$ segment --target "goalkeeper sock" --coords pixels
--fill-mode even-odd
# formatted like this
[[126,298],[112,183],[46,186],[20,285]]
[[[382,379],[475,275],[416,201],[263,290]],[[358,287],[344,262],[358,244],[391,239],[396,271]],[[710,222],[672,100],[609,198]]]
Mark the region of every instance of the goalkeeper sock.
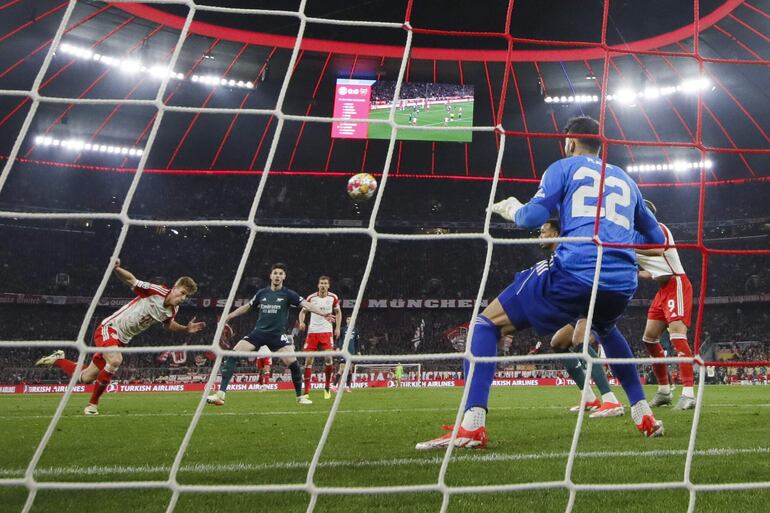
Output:
[[[487,408],[491,385],[493,381],[496,368],[496,364],[491,362],[476,362],[471,381],[465,384],[469,387],[466,405],[466,410],[475,407]],[[498,341],[500,337],[500,329],[486,317],[482,315],[478,315],[475,321],[471,346],[471,355],[476,356],[496,356]],[[467,381],[470,368],[470,361],[464,360],[464,372]]]
[[[600,363],[596,362],[592,364],[591,371],[591,376],[602,396],[612,392],[611,391],[610,385],[603,367]],[[587,351],[590,356],[594,358],[598,358],[598,355],[591,345],[589,344]],[[583,344],[579,344],[575,349],[576,352],[581,353],[583,349]]]
[[232,357],[225,358],[221,368],[221,381],[219,391],[226,392],[228,386],[233,376],[235,370],[236,364],[236,359]]
[[461,424],[461,428],[472,431],[485,426],[486,410],[480,407],[472,407],[465,411]]
[[[609,364],[613,372],[614,376],[618,378],[627,396],[631,406],[645,399],[645,397],[639,377],[637,366],[633,363],[623,364]],[[617,327],[613,327],[610,331],[603,336],[600,341],[608,358],[633,358],[634,356],[628,343],[620,332]]]
[[300,368],[299,363],[295,360],[289,367],[291,374],[292,381],[294,385],[296,396],[301,396],[303,387],[302,378],[302,372]]
[[[585,380],[586,376],[580,360],[576,358],[571,358],[562,360],[564,366],[570,378],[574,381],[577,387],[581,390],[584,388]],[[555,349],[556,352],[565,353],[569,351],[568,349]],[[595,396],[593,399],[589,396],[594,393],[591,391],[587,400],[591,401],[595,399]]]

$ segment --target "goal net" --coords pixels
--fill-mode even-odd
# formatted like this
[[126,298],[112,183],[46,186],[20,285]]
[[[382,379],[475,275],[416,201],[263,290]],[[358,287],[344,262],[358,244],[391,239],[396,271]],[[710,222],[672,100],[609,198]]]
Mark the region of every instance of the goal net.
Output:
[[[708,337],[703,328],[714,289],[710,265],[731,276],[727,258],[755,265],[760,276],[770,250],[740,233],[740,226],[720,224],[721,206],[709,207],[712,195],[733,205],[738,199],[713,191],[724,185],[757,194],[767,193],[768,128],[741,103],[748,96],[762,94],[770,51],[766,34],[770,11],[766,4],[729,0],[703,17],[695,0],[686,26],[636,44],[615,41],[610,0],[593,17],[599,32],[591,40],[567,41],[514,37],[511,28],[519,2],[507,1],[497,30],[484,31],[427,28],[413,12],[422,8],[410,0],[394,22],[315,14],[303,0],[293,10],[220,7],[183,0],[103,3],[70,1],[18,12],[19,0],[0,4],[0,13],[14,13],[15,24],[0,39],[27,49],[0,74],[0,78],[37,61],[32,81],[1,82],[2,126],[11,120],[15,136],[6,147],[0,181],[0,220],[32,230],[45,222],[70,222],[70,228],[102,222],[112,230],[112,241],[87,241],[75,254],[86,272],[97,267],[102,279],[85,296],[76,336],[40,337],[27,330],[24,337],[0,337],[0,348],[29,359],[59,347],[77,356],[78,367],[94,356],[91,334],[110,298],[112,267],[118,258],[173,260],[166,272],[195,274],[197,248],[188,241],[208,239],[218,250],[217,266],[233,268],[225,299],[200,298],[228,312],[244,303],[242,284],[266,265],[253,255],[283,237],[306,237],[312,242],[345,239],[327,256],[350,261],[362,270],[350,291],[351,327],[359,327],[376,281],[380,255],[418,254],[404,248],[432,245],[457,252],[425,267],[452,268],[455,255],[476,251],[476,268],[466,271],[474,283],[462,311],[471,328],[456,328],[452,344],[431,346],[422,327],[400,354],[350,352],[351,330],[347,330],[341,349],[330,352],[296,352],[297,357],[343,356],[341,384],[350,373],[392,373],[400,361],[406,378],[438,362],[458,373],[463,359],[471,362],[466,381],[471,379],[479,362],[494,362],[501,367],[575,358],[574,354],[529,354],[521,350],[484,358],[471,354],[472,320],[514,275],[503,257],[536,256],[539,243],[595,243],[598,253],[592,294],[597,294],[603,252],[611,248],[597,236],[608,152],[623,155],[644,192],[662,199],[670,210],[690,208],[695,230],[673,247],[697,253],[700,275],[691,339],[697,350]],[[377,429],[377,405],[343,402],[345,394],[336,394],[328,410],[293,410],[268,402],[229,425],[204,410],[225,356],[254,357],[220,348],[225,316],[210,315],[206,342],[97,349],[151,360],[168,351],[211,360],[201,395],[147,401],[147,417],[164,419],[151,434],[129,432],[143,413],[116,411],[97,420],[116,423],[98,450],[87,444],[96,424],[75,418],[76,376],[69,380],[51,415],[33,419],[41,434],[32,451],[0,471],[0,488],[26,513],[77,496],[78,508],[89,498],[153,497],[166,511],[210,509],[212,495],[220,506],[236,508],[257,495],[268,510],[337,511],[339,496],[364,512],[408,494],[415,511],[486,511],[519,499],[532,510],[578,511],[604,493],[624,504],[643,504],[653,492],[689,511],[720,511],[719,492],[750,493],[766,502],[770,479],[766,464],[754,473],[711,472],[725,456],[728,467],[741,467],[741,457],[768,454],[768,447],[711,445],[719,435],[701,421],[720,401],[710,401],[706,380],[728,364],[680,357],[630,359],[635,363],[694,363],[698,371],[694,415],[667,418],[670,430],[663,442],[640,440],[629,421],[598,425],[581,408],[574,423],[550,426],[537,417],[555,407],[542,401],[492,400],[490,423],[497,413],[531,426],[530,437],[509,448],[516,426],[495,423],[489,452],[466,454],[452,448],[427,456],[413,454],[415,430],[402,432],[400,448],[369,439],[351,450],[351,440]],[[495,222],[490,207],[503,196],[532,197],[547,164],[558,159],[565,140],[556,118],[594,111],[600,123],[602,171],[595,188],[595,237],[537,239]],[[316,223],[304,211],[319,207],[313,194],[296,199],[293,217],[269,216],[293,191],[273,177],[294,177],[313,192],[315,178],[354,174],[334,172],[334,140],[319,167],[304,175],[296,141],[320,125],[327,132],[335,122],[381,127],[386,142],[378,147],[364,140],[359,170],[376,174],[379,185],[372,203],[354,206],[354,221]],[[429,156],[411,163],[398,134],[413,102],[397,102],[412,72],[435,84],[448,61],[438,49],[460,40],[448,75],[488,90],[489,110],[482,126],[458,126],[462,111],[450,108],[469,99],[461,88],[429,107],[453,112],[431,126],[410,125],[411,133],[473,134],[493,160],[485,176],[474,175],[466,146],[436,162],[436,143],[421,143]],[[476,203],[479,229],[456,220],[452,229],[426,224],[406,234],[393,213],[408,207],[415,194],[397,180],[410,178],[410,164],[440,188],[435,169],[464,162],[452,176]],[[313,113],[334,52],[346,55],[349,80],[356,80],[359,57],[369,57],[361,76],[380,76],[387,60],[392,69],[392,97],[376,118]],[[108,182],[97,202],[49,203],[45,210],[26,208],[37,196],[25,187],[27,175],[43,172],[55,189],[59,167],[117,176],[125,191],[111,195]],[[414,409],[408,427],[451,424],[454,441],[469,393],[466,387],[461,394],[432,396]],[[141,441],[171,431],[152,465],[133,447],[120,464],[65,465],[75,453],[109,452],[127,436]],[[196,122],[204,125],[209,116],[228,116],[223,141],[207,163],[183,162],[182,147]],[[401,33],[404,42],[398,48],[361,44],[351,57],[344,42],[314,38],[318,28]],[[233,177],[228,186],[254,192],[236,206],[212,181],[190,194],[178,195],[157,176]],[[258,20],[265,26],[295,21],[298,32],[263,40],[244,29],[197,22],[203,16]],[[144,128],[121,143],[99,137],[104,126],[122,110],[129,110]],[[56,86],[58,77],[80,58],[98,77],[84,90]],[[137,82],[117,96],[100,90],[101,74],[118,67],[134,71]],[[275,425],[254,429],[250,421],[264,418],[308,422],[319,429],[283,439]],[[240,89],[246,94],[240,103],[197,92],[177,94],[182,83]],[[12,37],[43,20],[56,21],[43,43],[34,49]],[[235,61],[256,46],[268,47],[249,76],[230,76]],[[101,44],[126,26],[138,33],[130,52],[113,52]],[[169,44],[160,66],[144,66],[141,57],[157,33]],[[256,137],[258,145],[241,173],[220,166]],[[417,298],[443,286],[454,299],[453,283],[412,286],[407,266],[396,273]],[[78,108],[105,122],[81,137],[70,118]],[[32,154],[32,146],[76,152],[65,165]],[[285,108],[298,82],[313,83],[298,114]],[[588,381],[592,366],[628,362],[590,356],[587,343],[581,355]],[[246,454],[269,438],[253,461],[213,461],[214,454]],[[177,130],[179,142],[157,165],[150,158],[166,150],[161,134]],[[300,61],[322,57],[321,77],[304,76]],[[565,87],[552,87],[555,74],[541,74],[545,61],[564,71]],[[163,237],[152,252],[141,245],[138,229]],[[77,162],[88,154],[112,156],[111,166]],[[741,116],[740,140],[721,121],[733,115]],[[592,84],[592,93],[573,92],[576,72]],[[108,31],[89,30],[88,22],[109,13]],[[210,65],[225,40],[234,59]],[[729,364],[757,369],[768,364],[761,356]],[[22,246],[2,250],[16,260],[31,258]],[[714,88],[727,102],[717,108],[704,98]],[[766,301],[746,280],[745,301]],[[537,87],[537,106],[525,104],[526,90]],[[270,461],[304,444],[294,460]],[[280,44],[287,50],[283,64],[270,61]],[[670,99],[679,93],[692,95],[683,109]],[[435,201],[427,215],[458,206]],[[673,173],[659,184],[643,172]],[[379,153],[376,169],[366,159],[370,146]],[[563,442],[555,452],[540,446],[553,438]],[[11,446],[23,438],[19,428],[4,441]],[[753,420],[743,416],[744,425],[729,429],[734,438]],[[41,120],[54,118],[58,130],[45,130]],[[466,49],[483,41],[496,42],[486,50]],[[524,64],[533,81],[523,84],[520,74]],[[374,464],[365,450],[384,450]],[[254,137],[254,119],[268,119]],[[238,130],[251,135],[224,142]],[[274,103],[261,98],[274,86]],[[137,22],[152,13],[153,27]],[[729,247],[726,231],[742,244]],[[386,205],[391,190],[402,199]],[[734,209],[732,219],[747,217],[744,211]],[[192,145],[206,142],[205,128]],[[65,433],[79,433],[68,446]],[[198,216],[202,204],[215,207]],[[52,257],[63,247],[49,247]]]
[[[355,364],[353,374],[353,382],[360,381],[387,382],[389,387],[397,379],[418,383],[422,380],[421,373],[422,364],[417,363],[409,364]],[[399,377],[399,368],[401,374]]]

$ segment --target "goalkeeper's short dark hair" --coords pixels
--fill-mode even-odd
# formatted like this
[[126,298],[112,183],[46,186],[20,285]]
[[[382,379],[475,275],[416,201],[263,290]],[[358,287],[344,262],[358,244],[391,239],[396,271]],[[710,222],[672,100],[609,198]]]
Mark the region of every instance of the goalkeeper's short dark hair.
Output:
[[[580,134],[599,135],[599,122],[596,120],[588,116],[572,117],[564,127],[564,134]],[[584,147],[593,152],[598,152],[601,147],[601,140],[593,138],[583,138],[577,137],[576,140]]]

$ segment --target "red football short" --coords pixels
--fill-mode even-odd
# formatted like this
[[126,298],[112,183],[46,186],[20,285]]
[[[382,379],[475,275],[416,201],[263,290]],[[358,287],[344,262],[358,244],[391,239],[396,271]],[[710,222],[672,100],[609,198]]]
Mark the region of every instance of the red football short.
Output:
[[[126,345],[120,341],[114,328],[100,324],[95,330],[93,335],[94,345],[97,347],[109,347],[114,346],[123,347]],[[105,362],[102,353],[98,352],[93,355],[92,360],[100,369],[104,367]]]
[[689,328],[691,321],[693,297],[692,285],[686,275],[677,275],[672,277],[664,286],[659,289],[648,311],[648,319],[664,321],[669,324],[680,319]]
[[326,333],[308,333],[303,350],[308,351],[318,351],[333,350],[333,337],[331,332]]
[[262,358],[257,358],[256,364],[258,369],[261,369],[267,367],[271,367],[271,357],[266,357]]

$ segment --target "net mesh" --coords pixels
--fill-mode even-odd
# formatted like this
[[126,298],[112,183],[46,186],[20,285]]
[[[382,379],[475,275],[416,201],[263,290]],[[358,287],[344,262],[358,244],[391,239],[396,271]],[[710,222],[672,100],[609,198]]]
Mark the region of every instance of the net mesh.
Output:
[[[309,228],[265,226],[254,223],[286,121],[327,123],[352,120],[284,114],[283,108],[292,73],[285,74],[274,109],[197,108],[166,105],[163,99],[171,78],[164,75],[154,100],[107,100],[44,96],[40,88],[78,2],[70,0],[30,90],[0,90],[0,95],[27,98],[31,104],[0,176],[0,191],[7,181],[40,106],[46,103],[150,106],[157,111],[147,138],[147,143],[119,213],[64,213],[0,212],[2,218],[31,219],[109,219],[121,222],[121,229],[111,258],[119,257],[130,226],[241,226],[249,229],[249,236],[224,308],[230,311],[257,233],[322,234],[364,234],[372,240],[352,315],[354,326],[372,268],[379,240],[406,240],[479,239],[486,244],[485,264],[472,318],[477,315],[489,274],[494,244],[534,244],[530,239],[497,239],[490,234],[490,208],[496,195],[506,142],[510,137],[524,137],[530,146],[533,138],[562,138],[559,134],[529,132],[524,121],[524,131],[507,130],[502,123],[508,80],[516,74],[504,73],[501,98],[493,126],[473,127],[473,131],[494,133],[498,142],[497,158],[488,200],[483,232],[419,235],[380,233],[375,226],[393,160],[397,133],[394,118],[397,102],[393,101],[387,121],[363,119],[353,121],[388,124],[392,128],[378,193],[366,228]],[[214,113],[273,116],[277,120],[263,172],[247,218],[226,220],[149,220],[130,217],[129,210],[165,114],[169,112]],[[440,512],[447,511],[451,496],[462,494],[552,489],[564,489],[570,493],[565,512],[572,512],[578,491],[616,491],[682,489],[689,491],[688,512],[694,511],[698,492],[770,488],[770,482],[715,484],[695,484],[690,477],[705,389],[705,372],[700,372],[696,406],[685,459],[684,474],[677,480],[616,484],[578,484],[573,481],[573,470],[585,414],[579,413],[563,478],[557,481],[478,486],[448,486],[446,475],[453,451],[451,443],[444,454],[436,483],[410,486],[318,487],[315,478],[319,462],[340,406],[342,394],[336,395],[311,461],[305,483],[278,485],[189,485],[178,482],[179,469],[204,408],[206,396],[214,384],[225,352],[216,345],[185,346],[184,351],[212,351],[217,355],[211,374],[177,451],[167,479],[158,481],[64,482],[37,480],[34,472],[57,426],[77,380],[72,377],[21,479],[0,479],[1,486],[24,486],[30,491],[22,512],[30,512],[39,490],[166,489],[173,493],[166,510],[173,513],[182,492],[306,492],[311,497],[306,511],[313,512],[320,495],[438,492],[443,496]],[[403,23],[342,20],[310,17],[305,14],[306,0],[302,0],[297,11],[224,8],[198,4],[192,1],[156,0],[147,3],[180,5],[189,8],[170,59],[170,69],[174,69],[196,13],[202,11],[235,14],[296,17],[300,24],[287,69],[292,71],[298,59],[308,23],[404,30],[406,39],[396,82],[396,99],[403,83],[415,33],[468,37],[498,37],[507,43],[506,66],[510,66],[514,44],[534,42],[509,35],[514,2],[509,0],[503,32],[463,32],[423,29],[411,26],[412,0],[408,2]],[[465,353],[384,355],[355,355],[348,352],[349,331],[341,350],[335,353],[346,358],[341,380],[344,383],[356,362],[409,362],[468,359],[471,363],[468,380],[472,377],[477,362],[523,362],[567,358],[567,355],[540,355],[475,358],[467,347]],[[601,94],[600,135],[604,156],[609,144],[689,148],[698,150],[703,160],[707,152],[742,153],[770,153],[767,149],[714,148],[704,145],[702,136],[704,107],[699,93],[694,142],[670,143],[613,139],[606,136],[607,97]],[[695,248],[702,254],[702,278],[694,340],[698,343],[701,336],[709,254],[769,254],[764,250],[727,250],[707,248],[703,236],[706,170],[700,168],[698,234],[696,244],[675,246]],[[70,347],[79,350],[78,366],[96,349],[87,344],[87,329],[111,275],[111,266],[106,269],[75,340],[21,341],[0,341],[0,347]],[[694,0],[693,51],[674,52],[658,51],[636,52],[640,54],[695,58],[702,76],[705,63],[739,63],[767,66],[770,61],[710,58],[701,55],[699,1]],[[578,44],[595,49],[604,58],[601,91],[606,93],[613,56],[634,53],[607,43],[609,0],[604,0],[600,42]],[[586,351],[581,355],[589,367],[609,362],[685,362],[694,360],[683,358],[612,360],[592,358]],[[180,350],[179,346],[107,348],[128,353]],[[598,237],[598,211],[594,239],[569,239],[595,242],[598,249],[596,274],[598,278],[604,244]],[[468,392],[466,387],[458,408],[454,426],[459,426]],[[558,41],[535,41],[541,45],[564,46],[574,43]],[[598,280],[595,280],[588,320],[590,326]],[[219,340],[225,323],[219,322],[213,340]],[[324,356],[329,353],[303,352],[297,355]],[[603,189],[604,159],[599,204]],[[586,387],[581,401],[586,402]],[[695,364],[704,365],[696,356]]]

